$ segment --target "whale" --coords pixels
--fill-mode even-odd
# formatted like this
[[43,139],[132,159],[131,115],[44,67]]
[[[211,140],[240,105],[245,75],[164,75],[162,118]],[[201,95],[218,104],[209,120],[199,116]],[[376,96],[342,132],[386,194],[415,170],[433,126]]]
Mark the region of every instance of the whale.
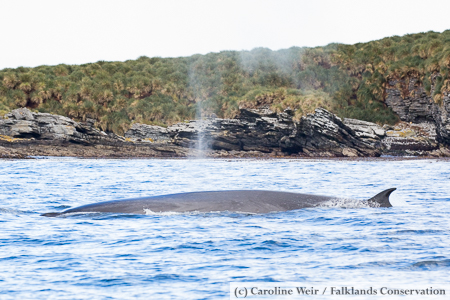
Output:
[[[85,205],[73,208],[60,212],[43,213],[42,216],[53,217],[74,213],[113,213],[140,214],[174,212],[180,213],[197,212],[222,212],[226,211],[230,212],[260,214],[318,207],[331,201],[340,199],[338,197],[334,197],[310,194],[305,194],[289,192],[256,190],[230,190],[226,191],[211,191],[182,193],[130,199],[108,201]],[[397,188],[390,188],[379,193],[373,197],[367,200],[360,200],[365,207],[392,207],[389,198],[390,194]]]

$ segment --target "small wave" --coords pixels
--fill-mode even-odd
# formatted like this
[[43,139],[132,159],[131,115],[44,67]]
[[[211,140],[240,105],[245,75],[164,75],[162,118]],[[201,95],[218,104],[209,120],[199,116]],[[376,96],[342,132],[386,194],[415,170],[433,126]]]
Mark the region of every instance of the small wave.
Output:
[[394,261],[374,261],[370,262],[360,263],[355,265],[351,265],[343,267],[343,269],[347,269],[364,268],[387,268],[396,267],[398,264],[398,262]]
[[420,235],[439,234],[447,232],[443,230],[429,229],[423,229],[417,230],[409,229],[407,230],[398,230],[391,233],[389,234],[404,235]]
[[146,281],[155,282],[173,281],[184,282],[198,282],[199,280],[203,280],[205,279],[192,275],[187,275],[173,274],[167,273],[169,274],[159,274],[154,276],[148,277],[145,279]]
[[76,157],[66,156],[68,157],[62,156],[36,156],[30,155],[32,156],[27,156],[27,158],[43,160],[61,161],[66,160],[64,161],[71,160],[80,160],[80,158]]
[[417,262],[411,265],[411,269],[426,270],[432,270],[442,268],[446,268],[450,267],[450,259],[446,259],[444,260],[430,260]]
[[156,212],[149,209],[144,209],[145,215],[169,216],[178,215],[185,215],[189,216],[193,215],[193,216],[197,215],[212,216],[224,216],[234,218],[242,216],[251,215],[257,215],[256,213],[242,212],[219,211],[202,212],[200,211],[178,212],[168,211],[170,212]]
[[369,205],[368,201],[363,201],[354,199],[340,198],[335,198],[320,204],[316,207],[325,208],[364,208],[375,207],[379,207],[379,204],[377,203],[374,205]]
[[59,205],[50,207],[52,209],[67,209],[71,207],[70,205]]
[[175,212],[155,212],[149,209],[144,209],[145,215],[153,215],[164,216],[181,215],[185,213]]
[[74,213],[69,213],[61,215],[58,217],[68,218],[98,220],[103,220],[124,219],[138,219],[146,216],[142,214],[120,213],[98,212],[76,212]]
[[26,214],[30,214],[35,213],[30,211],[25,211],[9,208],[0,208],[0,214],[12,214],[17,215]]

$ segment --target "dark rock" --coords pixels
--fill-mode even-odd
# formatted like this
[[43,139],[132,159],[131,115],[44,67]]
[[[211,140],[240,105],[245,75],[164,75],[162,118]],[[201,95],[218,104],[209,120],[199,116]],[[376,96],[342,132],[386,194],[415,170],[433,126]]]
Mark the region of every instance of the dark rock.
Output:
[[[133,158],[166,157],[186,157],[188,154],[188,149],[169,144],[145,143],[139,143],[119,142],[113,143],[105,142],[94,144],[88,144],[74,143],[62,140],[42,140],[16,139],[11,142],[0,139],[0,158],[22,158],[32,156],[57,156],[74,157],[97,158]],[[1,147],[5,148],[6,152],[3,156]],[[15,157],[11,155],[18,155],[22,157]]]
[[424,154],[419,152],[435,150],[437,147],[428,141],[426,140],[421,140],[409,138],[399,137],[386,137],[383,141],[383,145],[385,145],[387,152],[393,152],[391,153],[400,152],[404,151],[409,154]]
[[16,119],[17,120],[24,120],[33,121],[34,119],[32,112],[25,108],[20,108],[10,112],[10,113],[5,116],[8,117],[12,117]]
[[441,148],[432,151],[428,153],[430,156],[437,157],[450,157],[450,149],[443,147],[439,147]]
[[[278,115],[267,109],[259,110],[255,109],[242,109],[238,119],[222,119],[191,121],[187,123],[181,123],[171,126],[167,129],[175,144],[185,147],[202,148],[230,151],[257,151],[263,153],[281,153],[282,155],[300,153],[312,156],[320,155],[325,156],[379,156],[381,151],[362,139],[358,138],[357,134],[349,127],[344,124],[340,118],[323,109],[317,109],[315,113],[301,119],[299,123],[293,122],[291,109]],[[370,125],[375,128],[376,124]]]
[[[256,151],[268,153],[273,152],[274,149],[280,151],[283,144],[281,140],[285,135],[289,136],[295,129],[295,125],[291,118],[285,119],[276,114],[270,113],[263,111],[260,115],[258,110],[253,110],[241,109],[241,113],[239,119],[215,119],[191,121],[187,123],[179,123],[167,128],[169,133],[172,137],[175,144],[185,147],[202,148],[206,148],[215,150],[238,151]],[[267,115],[276,117],[267,117]]]
[[433,74],[431,78],[432,82],[431,90],[428,95],[423,86],[418,78],[412,77],[399,79],[395,78],[390,80],[386,89],[386,98],[385,103],[397,113],[402,121],[417,123],[430,122],[435,123],[438,141],[450,146],[450,94],[444,93],[441,103],[435,103],[432,97],[436,83],[437,74]]
[[355,131],[356,136],[364,139],[368,139],[379,140],[384,137],[385,137],[386,133],[385,129],[377,124],[360,120],[354,119],[344,118],[343,123]]
[[300,146],[304,152],[312,156],[316,154],[320,156],[379,156],[381,153],[380,149],[358,137],[354,130],[342,122],[340,118],[324,109],[318,107],[313,114],[309,114],[300,120],[295,138],[292,142]]
[[0,134],[17,138],[34,138],[40,140],[63,140],[78,143],[90,144],[91,143],[107,141],[111,142],[124,140],[123,138],[116,135],[111,136],[93,127],[88,123],[78,123],[66,117],[45,113],[34,113],[25,108],[21,108],[12,111],[5,115],[5,119],[0,120]]
[[34,113],[26,109],[21,109],[13,111],[0,120],[0,158],[22,158],[30,156],[70,156],[93,157],[183,157],[193,155],[199,155],[211,157],[316,157],[376,157],[382,154],[399,155],[431,155],[437,157],[450,156],[450,151],[438,141],[442,136],[434,122],[421,120],[421,124],[402,122],[394,126],[380,126],[373,123],[352,119],[342,119],[322,108],[315,109],[315,113],[303,117],[297,122],[293,120],[294,111],[288,109],[281,113],[275,113],[266,107],[261,109],[254,108],[248,109],[242,108],[238,117],[234,119],[226,119],[212,118],[175,124],[166,128],[135,123],[126,134],[126,138],[96,129],[94,119],[83,122],[76,122],[68,118],[50,114]]
[[437,150],[439,146],[437,139],[436,125],[432,122],[423,122],[418,124],[403,122],[401,122],[394,126],[391,126],[389,130],[386,131],[386,137],[381,141],[385,149],[385,153],[396,155],[427,155],[429,151]]
[[153,142],[170,142],[171,138],[167,129],[163,127],[136,123],[125,133],[125,138],[136,140],[146,141]]
[[157,143],[137,143],[127,142],[125,138],[112,133],[106,133],[93,127],[95,120],[89,120],[85,122],[76,122],[66,117],[44,113],[35,113],[25,109],[13,110],[0,121],[0,146],[9,151],[4,150],[0,151],[0,157],[5,157],[50,156],[110,157],[185,157],[188,153],[188,149],[171,144]]
[[7,148],[0,146],[0,158],[3,159],[22,159],[27,158],[27,156],[20,152],[13,149]]
[[245,119],[258,118],[266,117],[271,118],[276,118],[277,116],[276,112],[272,111],[270,108],[266,107],[261,107],[263,108],[257,108],[253,109],[247,108],[249,109],[241,108],[240,110],[240,114],[239,118]]

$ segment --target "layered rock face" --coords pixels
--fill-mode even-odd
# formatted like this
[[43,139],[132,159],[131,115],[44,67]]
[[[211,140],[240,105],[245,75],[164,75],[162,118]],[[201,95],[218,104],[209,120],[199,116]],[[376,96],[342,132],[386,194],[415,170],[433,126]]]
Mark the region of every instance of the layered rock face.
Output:
[[0,145],[0,158],[17,159],[22,159],[27,158],[27,155],[26,155],[20,152],[22,151],[17,151],[13,149],[2,147]]
[[378,141],[379,137],[375,135],[368,136],[372,128],[376,128],[376,124],[366,122],[357,126],[359,120],[347,119],[343,122],[340,118],[324,109],[315,109],[315,114],[309,114],[305,117],[302,117],[298,125],[298,129],[293,142],[300,145],[303,152],[312,156],[316,152],[320,154],[319,156],[381,156],[381,151]]
[[[432,98],[426,92],[423,86],[417,78],[412,77],[404,79],[393,79],[389,81],[386,90],[386,104],[394,110],[399,116],[402,121],[418,124],[423,124],[428,127],[432,126],[436,126],[436,137],[437,141],[446,145],[450,145],[450,96],[447,92],[443,94],[441,103],[435,103]],[[432,76],[432,82],[430,95],[434,94],[437,73]]]
[[168,127],[168,132],[173,139],[174,143],[185,147],[231,151],[258,151],[266,153],[287,150],[282,140],[285,137],[290,135],[295,129],[295,125],[291,118],[287,113],[279,114],[265,114],[264,110],[261,114],[245,110],[243,110],[239,119],[214,119],[194,121],[187,123],[181,123]]
[[[176,124],[163,131],[159,128],[148,127],[149,132],[147,136],[139,135],[134,137],[142,139],[149,138],[158,134],[164,134],[164,139],[184,148],[203,150],[210,149],[234,154],[239,153],[250,153],[254,156],[260,153],[275,155],[293,155],[315,157],[375,157],[384,154],[390,155],[441,156],[449,156],[450,152],[438,140],[438,135],[434,123],[428,121],[417,124],[410,124],[406,122],[401,122],[395,126],[386,125],[382,127],[374,123],[351,119],[342,119],[320,107],[314,113],[303,117],[296,123],[292,118],[293,113],[290,109],[278,114],[272,111],[267,106],[260,109],[240,109],[240,115],[235,119],[217,119],[197,120]],[[127,135],[131,137],[135,129],[128,131]]]
[[0,135],[8,136],[16,138],[28,138],[46,140],[58,140],[76,143],[88,144],[96,142],[116,142],[124,139],[114,134],[109,135],[104,132],[94,128],[88,123],[78,123],[66,117],[44,113],[34,113],[25,108],[13,110],[11,113],[5,115],[0,121]]
[[127,157],[183,157],[201,154],[214,157],[261,157],[286,156],[290,155],[308,157],[376,157],[383,154],[402,155],[417,155],[450,156],[450,151],[439,142],[442,137],[432,121],[423,121],[417,124],[402,122],[394,126],[380,126],[373,123],[352,119],[342,119],[324,109],[316,109],[314,114],[309,114],[298,121],[293,120],[293,111],[288,109],[281,113],[275,113],[266,106],[259,109],[241,109],[238,117],[234,119],[223,119],[215,118],[178,123],[167,128],[142,124],[134,124],[125,134],[125,138],[95,129],[92,122],[81,123],[62,116],[32,112],[26,109],[17,109],[0,119],[0,157],[21,158],[29,156]]
[[409,151],[410,154],[420,154],[424,152],[436,150],[440,147],[437,138],[436,126],[431,122],[423,122],[416,124],[404,122],[401,122],[394,126],[385,126],[386,130],[386,138],[383,139],[382,143],[386,150],[392,153],[405,151]]
[[171,137],[175,144],[185,147],[230,151],[257,151],[265,153],[284,154],[299,154],[305,156],[329,156],[333,157],[346,156],[377,156],[381,154],[379,136],[369,134],[373,128],[379,128],[376,124],[368,123],[361,126],[356,126],[358,120],[347,120],[348,123],[360,131],[355,131],[338,117],[324,109],[317,109],[314,113],[304,117],[298,122],[294,122],[292,118],[292,110],[287,110],[278,114],[264,107],[260,110],[254,109],[250,110],[242,109],[240,115],[237,119],[215,119],[191,121],[187,123],[179,123],[167,128],[167,135]]
[[65,156],[110,158],[125,157],[186,157],[188,150],[172,144],[150,143],[139,143],[127,142],[125,138],[111,133],[106,133],[93,127],[93,122],[76,122],[66,117],[44,113],[34,113],[25,108],[14,110],[0,119],[0,158],[24,158],[30,156]]
[[166,128],[160,126],[156,126],[136,123],[125,133],[125,138],[132,139],[130,140],[141,142],[139,141],[148,142],[170,142],[170,137]]

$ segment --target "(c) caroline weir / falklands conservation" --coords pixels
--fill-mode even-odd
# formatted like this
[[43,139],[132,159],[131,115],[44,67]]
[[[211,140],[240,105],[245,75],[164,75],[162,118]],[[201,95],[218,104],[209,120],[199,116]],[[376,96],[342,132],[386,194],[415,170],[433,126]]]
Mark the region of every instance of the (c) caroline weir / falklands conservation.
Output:
[[0,291],[2,299],[270,299],[293,299],[309,294],[320,300],[335,295],[357,295],[359,299],[407,296],[445,296],[450,294],[450,224],[450,31],[442,15],[450,10],[450,2],[437,0],[432,3],[369,3],[365,1],[248,1],[102,1],[78,2],[46,0],[2,3],[0,65]]

